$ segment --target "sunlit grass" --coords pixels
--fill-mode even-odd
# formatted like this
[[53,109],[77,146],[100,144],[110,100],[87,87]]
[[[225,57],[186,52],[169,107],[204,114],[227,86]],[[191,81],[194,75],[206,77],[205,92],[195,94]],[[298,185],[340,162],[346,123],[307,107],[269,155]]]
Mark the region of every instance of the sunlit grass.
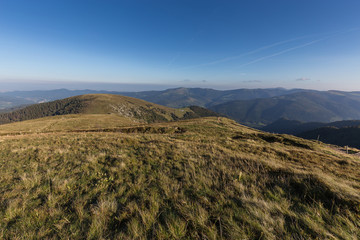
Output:
[[[20,135],[10,125],[0,129],[4,134],[0,139],[0,238],[8,239],[57,238],[84,239],[315,239],[360,239],[359,227],[360,223],[360,158],[347,155],[325,145],[289,136],[267,134],[241,126],[225,118],[206,118],[176,122],[151,124],[144,127],[135,123],[120,125],[103,122],[98,128],[99,132],[76,131],[70,127],[64,130],[46,128],[46,133],[25,131]],[[43,127],[55,119],[43,119]],[[40,124],[34,123],[34,129],[41,129]],[[91,116],[84,116],[84,121]]]

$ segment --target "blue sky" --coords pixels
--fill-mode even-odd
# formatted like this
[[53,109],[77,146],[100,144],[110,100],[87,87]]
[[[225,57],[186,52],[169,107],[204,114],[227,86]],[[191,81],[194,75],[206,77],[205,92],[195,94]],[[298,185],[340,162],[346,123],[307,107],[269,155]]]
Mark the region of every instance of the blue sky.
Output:
[[360,1],[356,0],[284,0],[218,1],[182,0],[146,1],[128,0],[124,1],[106,0],[0,0],[0,82],[43,83],[47,81],[68,84],[72,82],[87,82],[133,84],[141,86],[163,86],[208,87],[221,89],[238,88],[261,88],[270,87],[360,90]]

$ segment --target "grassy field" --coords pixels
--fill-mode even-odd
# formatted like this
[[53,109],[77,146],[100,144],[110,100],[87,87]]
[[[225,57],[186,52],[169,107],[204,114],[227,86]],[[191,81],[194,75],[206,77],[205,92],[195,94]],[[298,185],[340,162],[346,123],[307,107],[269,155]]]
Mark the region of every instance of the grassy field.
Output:
[[77,130],[83,130],[98,129],[103,127],[110,128],[121,127],[141,124],[141,121],[137,120],[138,119],[124,117],[114,114],[69,114],[65,115],[62,115],[30,120],[8,124],[0,125],[0,135],[15,134],[35,133],[54,132],[59,132]]
[[163,123],[143,124],[109,114],[101,121],[92,115],[71,115],[35,120],[0,126],[0,238],[5,239],[356,239],[360,238],[360,157],[348,155],[331,146],[290,136],[265,133],[242,126],[227,118],[205,118]]

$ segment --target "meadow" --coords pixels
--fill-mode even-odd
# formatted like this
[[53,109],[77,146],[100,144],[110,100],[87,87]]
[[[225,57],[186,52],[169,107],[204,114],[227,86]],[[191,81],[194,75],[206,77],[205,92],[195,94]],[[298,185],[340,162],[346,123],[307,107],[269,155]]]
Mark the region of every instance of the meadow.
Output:
[[287,135],[277,135],[263,132],[246,127],[226,118],[211,117],[163,123],[148,124],[110,120],[98,124],[87,125],[95,115],[67,115],[67,125],[53,117],[11,124],[0,126],[0,238],[5,239],[355,239],[360,238],[360,159],[357,155],[346,154],[336,147]]

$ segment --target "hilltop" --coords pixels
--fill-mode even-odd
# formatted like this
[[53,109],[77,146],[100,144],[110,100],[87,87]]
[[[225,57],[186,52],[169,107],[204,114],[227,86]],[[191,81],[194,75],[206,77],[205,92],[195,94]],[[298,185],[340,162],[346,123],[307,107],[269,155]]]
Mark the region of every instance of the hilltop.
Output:
[[[360,177],[359,173],[360,159],[356,155],[346,154],[335,147],[287,135],[271,134],[243,126],[227,118],[210,117],[167,122],[148,123],[115,114],[108,114],[107,105],[93,105],[89,103],[73,109],[82,113],[55,116],[8,124],[0,126],[0,239],[57,239],[61,238],[82,239],[283,239],[360,239]],[[90,95],[75,99],[91,99],[98,96]],[[105,99],[100,95],[99,104]]]
[[31,105],[8,113],[4,113],[0,114],[0,124],[15,122],[51,116],[73,114],[115,114],[124,117],[130,118],[137,121],[144,122],[158,122],[207,116],[218,116],[218,114],[204,108],[193,106],[181,109],[174,109],[151,103],[139,99],[117,95],[105,94],[87,94],[49,102]]

